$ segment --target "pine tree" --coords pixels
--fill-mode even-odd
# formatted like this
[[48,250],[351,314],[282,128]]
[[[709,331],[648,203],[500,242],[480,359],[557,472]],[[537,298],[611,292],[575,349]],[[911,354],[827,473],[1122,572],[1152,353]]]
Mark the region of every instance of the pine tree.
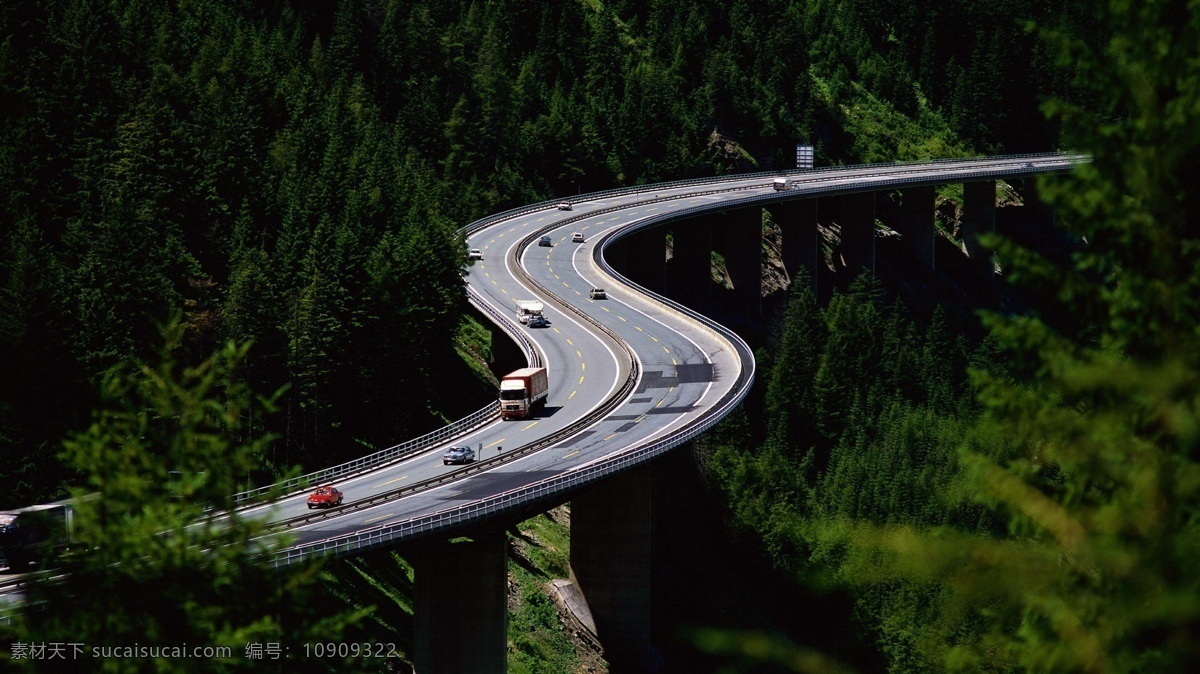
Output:
[[[273,643],[283,646],[333,639],[363,614],[330,614],[317,592],[318,567],[310,564],[274,570],[259,557],[280,543],[263,538],[263,522],[231,511],[232,499],[273,439],[262,435],[244,443],[233,442],[252,394],[238,374],[248,348],[230,343],[196,367],[181,367],[174,359],[183,333],[176,320],[165,329],[166,345],[160,365],[119,365],[107,371],[101,384],[102,403],[89,427],[66,442],[62,458],[83,476],[76,490],[76,538],[70,551],[56,560],[56,580],[33,584],[16,622],[6,627],[11,642],[80,644],[84,650],[73,663],[91,662],[87,669],[116,672],[149,667],[156,671],[254,671],[264,662],[247,657],[246,645]],[[93,647],[180,647],[185,645],[229,648],[226,655],[208,658],[93,657]],[[32,658],[9,662],[20,671],[63,671],[64,661]],[[293,660],[290,664],[306,670],[306,663]]]
[[769,421],[768,442],[786,455],[798,458],[816,446],[815,422],[818,411],[812,384],[816,378],[822,346],[826,342],[827,330],[806,272],[801,270],[793,279],[790,291],[784,332],[769,380],[765,403],[766,416]]

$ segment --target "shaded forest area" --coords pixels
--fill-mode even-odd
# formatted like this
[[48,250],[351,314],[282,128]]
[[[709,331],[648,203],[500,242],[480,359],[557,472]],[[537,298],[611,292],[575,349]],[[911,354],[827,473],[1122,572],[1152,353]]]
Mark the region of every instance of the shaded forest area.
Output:
[[1086,2],[1049,10],[1031,0],[996,3],[944,2],[625,2],[200,2],[65,0],[5,3],[0,9],[0,396],[0,473],[10,481],[2,499],[12,506],[49,498],[66,478],[56,459],[63,434],[86,420],[98,375],[119,360],[151,360],[160,325],[174,309],[183,311],[189,360],[198,361],[224,339],[255,340],[242,375],[263,395],[287,385],[281,414],[268,418],[249,409],[245,432],[273,431],[281,437],[264,461],[272,466],[328,464],[415,434],[461,412],[443,383],[475,385],[483,402],[488,390],[461,366],[452,348],[465,308],[457,227],[489,212],[534,200],[617,185],[787,166],[793,142],[813,141],[821,163],[898,160],[953,154],[1050,149],[1057,134],[1035,111],[1040,92],[1064,91],[1066,84],[1020,19],[1087,29]]
[[[762,399],[724,422],[701,455],[747,548],[815,595],[854,608],[841,636],[821,639],[805,629],[790,630],[786,639],[763,633],[705,633],[700,645],[749,671],[844,671],[826,656],[850,635],[871,646],[833,654],[845,663],[887,672],[1191,672],[1200,660],[1200,458],[1199,197],[1191,182],[1200,154],[1196,117],[1178,111],[1200,109],[1200,82],[1196,77],[1200,19],[1194,3],[1164,0],[1130,3],[1114,0],[1099,7],[1111,37],[1098,47],[1053,31],[1042,36],[1059,51],[1058,63],[1089,96],[1045,103],[1046,113],[1062,121],[1067,146],[1091,154],[1091,163],[1037,185],[1059,216],[1058,226],[1081,242],[1068,256],[1042,252],[992,234],[983,242],[1006,262],[1004,281],[1037,297],[1037,309],[979,312],[987,337],[974,349],[952,339],[938,314],[927,327],[915,325],[864,278],[821,309],[804,285],[793,286],[782,338],[762,359],[768,383]],[[805,614],[825,627],[827,614]]]

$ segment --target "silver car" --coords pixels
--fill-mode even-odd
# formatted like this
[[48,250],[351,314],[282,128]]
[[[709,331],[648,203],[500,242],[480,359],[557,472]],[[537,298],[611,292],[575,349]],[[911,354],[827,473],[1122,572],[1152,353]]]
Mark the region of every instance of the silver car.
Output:
[[465,464],[475,461],[475,454],[474,450],[468,447],[453,447],[446,451],[443,456],[443,461],[444,465],[455,464]]

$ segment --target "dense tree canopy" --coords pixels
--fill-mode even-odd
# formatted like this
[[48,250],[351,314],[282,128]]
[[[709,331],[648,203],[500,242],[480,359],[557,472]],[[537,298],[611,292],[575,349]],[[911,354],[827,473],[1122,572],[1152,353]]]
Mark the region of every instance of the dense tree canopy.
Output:
[[3,282],[0,359],[41,375],[6,379],[0,410],[4,474],[27,476],[13,498],[30,500],[56,488],[53,445],[89,406],[86,381],[121,359],[148,357],[159,323],[172,308],[184,308],[189,351],[198,359],[225,338],[254,339],[248,370],[261,391],[289,384],[276,463],[324,464],[343,457],[361,442],[381,444],[434,424],[435,397],[409,401],[399,415],[377,415],[378,407],[431,388],[429,374],[453,364],[452,340],[464,308],[455,227],[490,211],[560,193],[786,164],[794,141],[813,141],[822,161],[896,160],[974,151],[1045,149],[1053,144],[1053,127],[1033,118],[1030,91],[1058,91],[1043,48],[1023,33],[1018,18],[1079,25],[1086,15],[1067,6],[1051,14],[1028,0],[979,7],[976,3],[808,2],[535,3],[511,0],[484,2],[205,2],[59,0],[7,3],[0,11],[0,278]]
[[[871,631],[892,672],[979,671],[1183,672],[1195,669],[1200,621],[1197,509],[1200,505],[1198,288],[1197,197],[1189,182],[1200,153],[1194,113],[1200,106],[1196,69],[1200,14],[1194,2],[1113,2],[1104,7],[1112,38],[1097,48],[1050,25],[1041,31],[1088,95],[1069,103],[1055,99],[1045,109],[1063,121],[1074,147],[1092,152],[1093,161],[1067,178],[1040,185],[1082,244],[1064,265],[999,237],[989,239],[1009,264],[1009,278],[1045,296],[1049,310],[985,315],[990,338],[973,355],[950,343],[935,319],[921,337],[900,337],[913,331],[858,291],[836,298],[821,313],[828,333],[817,359],[805,353],[775,365],[765,421],[773,432],[815,407],[817,435],[793,436],[781,452],[776,440],[759,449],[727,443],[716,453],[715,469],[725,475],[736,520],[765,536],[775,560],[811,584],[854,588],[860,624]],[[811,303],[793,301],[784,338],[813,331]],[[777,382],[813,376],[811,399]],[[823,393],[851,405],[820,408]]]

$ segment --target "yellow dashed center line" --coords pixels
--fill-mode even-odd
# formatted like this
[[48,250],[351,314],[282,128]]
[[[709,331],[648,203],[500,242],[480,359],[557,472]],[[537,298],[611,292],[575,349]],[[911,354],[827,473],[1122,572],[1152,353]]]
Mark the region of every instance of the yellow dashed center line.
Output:
[[582,370],[586,370],[586,363],[582,363],[581,361],[581,368]]
[[[556,328],[552,328],[554,332],[561,334],[561,332]],[[567,339],[568,343],[570,342],[569,338],[568,340]]]
[[363,524],[368,524],[372,522],[384,519],[392,516],[394,513],[388,513],[383,515],[365,520],[364,519]]
[[582,358],[582,354],[581,353],[577,348],[576,353],[579,358]]
[[577,392],[577,390],[573,390],[568,397],[568,400],[572,399],[575,396]]
[[659,340],[651,335],[648,335],[653,341],[657,343]]
[[561,457],[561,459],[565,459],[564,460],[573,456],[580,453],[581,450],[575,450]]
[[622,316],[617,316],[619,320],[624,321],[622,322],[627,322],[627,319]]
[[522,431],[530,429],[538,423],[539,422],[535,420],[526,426],[521,429]]
[[485,448],[497,445],[505,441],[501,438],[489,444],[483,446],[485,447]]
[[507,295],[507,291],[505,289],[501,288],[501,291],[502,293]]
[[660,399],[660,400],[655,406],[656,408],[661,406],[665,401],[665,397],[664,399]]
[[677,360],[674,358],[672,358],[672,364],[675,366],[679,365],[678,364]]
[[602,439],[604,440],[602,441],[606,441],[616,436],[616,433],[614,433]]
[[585,377],[583,376],[581,376],[579,380],[579,384],[582,384],[583,382]]
[[[567,337],[566,341],[569,345],[574,346],[574,345],[571,339]],[[556,331],[557,333],[557,330]]]
[[636,329],[640,332],[645,332],[643,329],[638,326],[634,325],[635,329]]
[[395,483],[405,479],[409,476],[403,476],[398,478],[393,479],[386,482],[375,485],[376,487],[380,487]]
[[670,353],[669,349],[665,346],[663,346],[664,351],[669,354]]

